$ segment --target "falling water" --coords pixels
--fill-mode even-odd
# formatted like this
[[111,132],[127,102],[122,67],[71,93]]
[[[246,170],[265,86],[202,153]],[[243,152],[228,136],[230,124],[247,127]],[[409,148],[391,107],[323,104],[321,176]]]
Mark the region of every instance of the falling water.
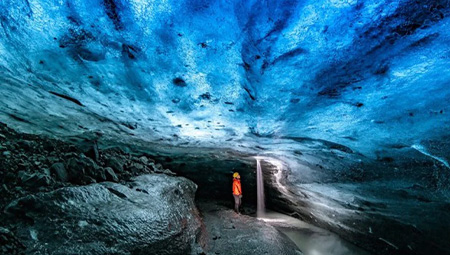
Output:
[[265,208],[264,191],[264,184],[262,171],[259,158],[258,160],[257,158],[257,217],[259,218],[264,216],[265,212]]

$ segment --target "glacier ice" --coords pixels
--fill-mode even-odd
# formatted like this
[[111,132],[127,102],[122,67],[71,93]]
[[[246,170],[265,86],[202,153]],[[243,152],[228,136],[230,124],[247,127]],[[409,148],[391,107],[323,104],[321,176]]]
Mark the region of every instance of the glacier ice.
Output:
[[377,148],[399,144],[410,146],[419,140],[434,140],[449,132],[448,103],[450,74],[446,72],[448,64],[448,2],[444,1],[278,1],[137,1],[106,0],[72,1],[5,0],[0,3],[1,30],[0,55],[2,122],[13,123],[19,129],[41,133],[65,135],[95,130],[118,136],[135,136],[148,141],[164,139],[167,143],[235,147],[237,143],[250,137],[309,137],[343,144],[375,158]]

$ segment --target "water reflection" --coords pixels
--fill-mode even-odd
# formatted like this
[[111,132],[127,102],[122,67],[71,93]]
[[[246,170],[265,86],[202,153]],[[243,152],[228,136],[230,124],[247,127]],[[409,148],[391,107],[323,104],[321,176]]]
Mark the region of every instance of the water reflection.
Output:
[[274,226],[291,239],[305,255],[369,255],[369,253],[344,240],[337,235],[324,229],[319,228],[297,219],[283,214],[272,212],[266,212],[265,217],[260,219]]

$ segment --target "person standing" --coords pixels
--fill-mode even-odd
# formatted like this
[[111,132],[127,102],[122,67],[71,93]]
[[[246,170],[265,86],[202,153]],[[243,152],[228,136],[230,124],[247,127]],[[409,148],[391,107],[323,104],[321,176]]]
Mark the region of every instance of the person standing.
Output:
[[233,174],[233,178],[232,191],[235,203],[235,207],[234,209],[236,213],[240,214],[240,212],[239,210],[241,205],[242,191],[241,187],[240,176],[238,172],[236,172]]

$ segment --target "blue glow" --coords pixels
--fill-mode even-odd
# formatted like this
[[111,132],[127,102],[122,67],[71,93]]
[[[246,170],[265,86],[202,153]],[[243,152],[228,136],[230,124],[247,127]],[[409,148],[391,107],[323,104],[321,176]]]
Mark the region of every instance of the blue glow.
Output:
[[[173,1],[102,0],[78,1],[5,0],[0,3],[0,72],[1,122],[12,123],[21,130],[62,135],[81,133],[87,130],[100,130],[114,136],[122,137],[132,133],[142,140],[173,142],[169,138],[176,134],[178,143],[232,147],[239,141],[246,141],[254,136],[289,137],[308,137],[327,140],[348,146],[374,158],[377,148],[398,144],[409,146],[419,142],[438,139],[450,130],[449,106],[450,92],[449,54],[448,7],[435,1],[327,1],[203,1],[199,0]],[[77,99],[83,107],[49,93],[50,91]],[[55,127],[55,121],[64,127]]]

